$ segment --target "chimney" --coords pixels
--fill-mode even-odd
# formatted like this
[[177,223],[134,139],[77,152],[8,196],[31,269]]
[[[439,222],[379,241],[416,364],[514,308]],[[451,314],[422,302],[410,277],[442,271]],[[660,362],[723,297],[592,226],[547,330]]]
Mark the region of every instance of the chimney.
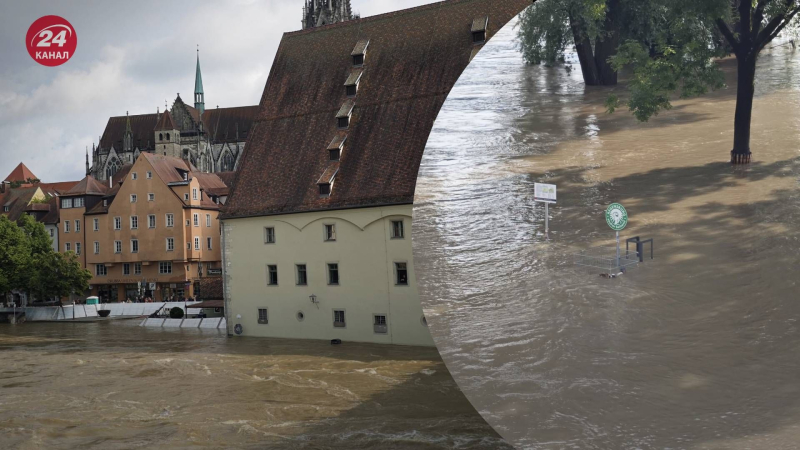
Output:
[[6,182],[0,182],[0,194],[5,193],[6,188],[5,187]]

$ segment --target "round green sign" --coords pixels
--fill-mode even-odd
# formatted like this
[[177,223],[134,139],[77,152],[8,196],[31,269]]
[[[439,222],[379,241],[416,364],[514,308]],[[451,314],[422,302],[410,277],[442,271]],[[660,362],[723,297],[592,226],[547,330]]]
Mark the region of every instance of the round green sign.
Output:
[[615,231],[622,231],[627,226],[628,220],[628,215],[626,209],[621,204],[613,203],[607,209],[605,213],[606,220],[609,226]]

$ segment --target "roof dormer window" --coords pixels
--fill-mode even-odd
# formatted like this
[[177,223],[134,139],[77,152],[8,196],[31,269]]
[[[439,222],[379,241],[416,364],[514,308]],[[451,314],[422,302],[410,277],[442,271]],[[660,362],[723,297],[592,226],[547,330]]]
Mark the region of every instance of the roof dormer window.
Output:
[[473,43],[478,45],[486,42],[488,23],[489,18],[487,17],[480,18],[474,19],[471,30]]
[[338,128],[342,129],[346,129],[349,127],[353,109],[354,109],[354,104],[352,101],[348,100],[340,109],[336,117],[338,121]]
[[337,135],[333,140],[328,147],[329,157],[330,161],[339,161],[341,158],[342,152],[347,136],[345,135]]
[[367,49],[369,45],[369,40],[360,40],[356,45],[351,55],[353,60],[353,67],[361,67],[364,65]]
[[346,91],[346,95],[351,98],[356,96],[358,91],[358,87],[360,83],[363,74],[363,70],[354,70],[349,76],[345,83]]
[[334,163],[330,164],[318,181],[319,193],[321,197],[329,197],[331,194],[335,178],[338,172],[339,168],[339,162]]

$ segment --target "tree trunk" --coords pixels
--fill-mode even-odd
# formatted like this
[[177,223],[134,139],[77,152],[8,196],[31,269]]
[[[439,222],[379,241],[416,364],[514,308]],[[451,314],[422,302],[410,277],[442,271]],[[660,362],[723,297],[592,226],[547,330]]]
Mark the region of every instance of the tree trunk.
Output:
[[735,116],[734,133],[734,145],[731,154],[731,164],[746,164],[750,163],[752,154],[750,150],[751,126],[753,102],[755,88],[756,56],[742,56],[737,58],[738,68],[737,93],[737,100]]
[[592,86],[600,85],[599,74],[595,63],[592,45],[591,41],[586,33],[579,20],[574,18],[570,13],[570,26],[572,31],[577,52],[585,84]]
[[609,0],[607,12],[602,35],[598,37],[595,47],[595,62],[599,76],[599,80],[601,84],[609,86],[618,84],[618,75],[609,62],[610,58],[616,55],[620,41],[620,19],[621,9],[620,0]]

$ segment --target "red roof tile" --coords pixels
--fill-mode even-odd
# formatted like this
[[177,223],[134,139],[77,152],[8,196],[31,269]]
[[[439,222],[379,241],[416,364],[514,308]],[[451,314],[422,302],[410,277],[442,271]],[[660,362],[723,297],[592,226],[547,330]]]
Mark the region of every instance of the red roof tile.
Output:
[[127,127],[127,120],[130,119],[133,140],[132,141],[134,148],[138,147],[141,150],[154,149],[154,133],[155,127],[159,120],[159,114],[151,114],[111,117],[108,122],[100,141],[100,148],[107,149],[113,145],[118,152],[123,149],[123,140]]
[[[450,0],[416,8],[285,34],[281,43],[262,97],[258,116],[241,161],[223,217],[230,218],[393,204],[412,204],[423,151],[435,120],[448,94],[468,64],[474,48],[471,31],[475,18],[489,17],[488,39],[529,4],[532,0]],[[370,40],[361,81],[335,186],[329,198],[320,197],[317,182],[330,165],[327,147],[338,132],[335,116],[347,99],[342,83],[353,71],[352,50],[362,40]]]
[[6,177],[5,181],[10,182],[24,182],[30,179],[39,179],[23,164],[25,163],[21,163]]
[[77,184],[64,195],[105,195],[109,190],[109,186],[97,180],[91,176],[87,176]]
[[177,130],[178,128],[175,123],[171,115],[167,109],[161,115],[157,124],[156,123],[155,131],[170,130]]

